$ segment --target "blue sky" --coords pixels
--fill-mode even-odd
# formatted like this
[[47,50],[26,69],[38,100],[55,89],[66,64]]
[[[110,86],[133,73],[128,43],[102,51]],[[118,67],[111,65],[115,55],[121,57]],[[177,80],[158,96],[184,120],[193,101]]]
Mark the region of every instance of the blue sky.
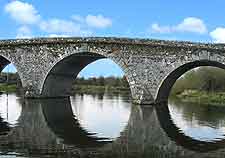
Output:
[[[0,39],[28,38],[41,37],[53,37],[62,36],[66,37],[71,36],[109,36],[139,38],[148,38],[172,40],[183,40],[199,42],[210,42],[225,43],[225,1],[219,0],[209,0],[201,1],[191,0],[187,1],[173,0],[168,1],[162,0],[145,0],[139,1],[117,0],[105,1],[101,0],[89,1],[85,0],[79,1],[70,0],[56,1],[50,0],[46,1],[40,0],[1,0],[0,3]],[[107,67],[107,62],[103,62],[102,66],[100,61],[96,63],[88,72],[99,70],[103,65],[111,70],[112,62],[108,62],[109,66]],[[115,74],[113,70],[114,75],[121,75],[121,71],[118,69]],[[84,74],[87,75],[87,71],[86,67]],[[103,70],[101,75],[104,75]]]

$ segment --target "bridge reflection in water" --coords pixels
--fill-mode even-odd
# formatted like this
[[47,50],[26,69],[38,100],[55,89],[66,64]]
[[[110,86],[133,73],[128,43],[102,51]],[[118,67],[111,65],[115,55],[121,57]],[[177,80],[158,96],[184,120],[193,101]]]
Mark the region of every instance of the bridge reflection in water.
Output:
[[173,122],[171,118],[167,104],[162,104],[155,107],[133,105],[132,107],[130,116],[126,126],[117,138],[113,139],[105,137],[97,137],[96,134],[84,129],[77,118],[73,113],[69,97],[68,99],[27,100],[23,103],[21,113],[16,125],[13,127],[2,118],[0,118],[0,151],[2,155],[13,154],[13,155],[34,156],[45,157],[43,156],[56,157],[70,157],[74,156],[87,157],[154,157],[158,158],[169,157],[191,157],[195,158],[208,157],[221,157],[225,156],[225,144],[223,139],[211,142],[197,140],[185,135]]

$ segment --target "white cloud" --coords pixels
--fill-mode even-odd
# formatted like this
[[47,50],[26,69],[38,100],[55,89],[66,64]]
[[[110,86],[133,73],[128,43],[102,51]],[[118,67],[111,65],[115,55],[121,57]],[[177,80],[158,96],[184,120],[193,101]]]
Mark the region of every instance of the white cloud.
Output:
[[12,1],[5,6],[5,11],[10,14],[11,17],[18,22],[24,24],[33,24],[37,23],[40,19],[40,16],[35,8],[30,4],[26,3],[16,0],[17,1]]
[[87,25],[88,25],[92,27],[99,28],[104,28],[112,26],[112,20],[101,15],[93,16],[95,15],[89,15],[85,18]]
[[82,29],[81,25],[78,23],[72,22],[74,21],[59,19],[51,19],[47,21],[42,21],[39,26],[42,31],[49,33],[51,33],[50,36],[53,37],[64,36],[62,37],[69,36],[88,36],[92,34],[92,31],[91,31],[87,29]]
[[93,31],[90,29],[97,28],[104,28],[108,27],[112,25],[112,20],[101,15],[93,16],[95,15],[88,15],[84,17],[77,15],[73,15],[69,20],[54,18],[47,20],[42,17],[41,16],[32,4],[27,3],[17,0],[14,1],[12,1],[5,5],[5,12],[9,14],[12,18],[13,19],[23,25],[18,29],[18,33],[16,37],[19,38],[30,37],[28,36],[32,34],[28,32],[30,31],[31,32],[27,25],[38,28],[40,30],[45,34],[45,33],[50,34],[49,37],[54,37],[83,36],[89,36],[93,34]]
[[210,31],[210,35],[214,41],[214,42],[219,43],[225,43],[225,28],[223,27],[219,27],[217,28],[211,32]]
[[48,33],[78,33],[80,30],[81,29],[79,24],[75,24],[74,22],[70,21],[68,21],[60,19],[51,19],[47,21],[42,21],[40,24],[40,29]]
[[32,37],[32,33],[29,27],[25,26],[21,26],[17,31],[17,36],[15,37],[21,39],[24,38],[31,38]]
[[183,32],[189,32],[194,33],[203,34],[207,33],[207,29],[205,24],[204,24],[203,20],[200,19],[195,17],[190,17],[186,18],[180,23],[176,25],[168,26],[160,26],[159,24],[155,23],[151,25],[151,29],[150,31],[154,33],[166,33]]
[[85,17],[83,17],[79,15],[73,15],[72,18],[74,21],[81,23],[90,27],[99,28],[106,28],[112,26],[112,20],[109,18],[105,17],[101,15],[96,15],[98,16],[92,15],[88,15]]
[[168,26],[159,26],[159,24],[155,23],[153,25],[152,23],[151,29],[153,32],[158,33],[168,33],[172,32],[171,28]]
[[52,34],[48,35],[48,37],[70,37],[68,35],[60,34]]
[[185,18],[182,22],[183,23],[178,24],[175,28],[175,30],[183,32],[190,32],[202,34],[207,33],[207,29],[205,24],[204,24],[203,20],[202,20],[198,18],[192,17],[187,17],[189,18]]
[[85,23],[85,18],[81,17],[83,16],[77,15],[73,15],[71,18],[77,22],[84,23]]

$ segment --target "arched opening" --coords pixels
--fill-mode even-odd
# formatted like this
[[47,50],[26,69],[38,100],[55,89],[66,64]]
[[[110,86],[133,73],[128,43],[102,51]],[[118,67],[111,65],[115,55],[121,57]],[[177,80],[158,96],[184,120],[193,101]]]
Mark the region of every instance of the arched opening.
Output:
[[160,87],[158,90],[157,96],[156,98],[156,102],[167,102],[172,88],[175,83],[179,77],[180,77],[185,73],[190,70],[201,66],[210,66],[225,69],[225,65],[221,63],[214,61],[204,60],[200,60],[198,61],[190,62],[183,65],[179,67],[173,71],[165,78]]
[[167,76],[160,88],[157,99],[164,101],[163,107],[158,107],[159,121],[161,118],[161,124],[169,136],[178,143],[190,149],[200,151],[215,150],[222,147],[224,145],[225,125],[224,119],[225,109],[225,70],[224,72],[225,65],[214,61],[201,60],[185,64],[180,67]]
[[42,90],[42,96],[47,97],[61,97],[70,96],[71,94],[72,83],[82,69],[90,63],[99,59],[105,58],[104,56],[86,52],[88,53],[77,53],[69,56],[60,61],[51,69],[46,78],[43,85]]
[[120,133],[125,127],[129,119],[131,108],[131,94],[128,82],[122,69],[113,61],[101,55],[88,52],[86,53],[78,53],[71,55],[60,61],[52,68],[45,80],[42,90],[42,96],[47,97],[66,97],[70,96],[73,112],[76,117],[79,121],[82,127],[91,133],[96,133],[96,137],[106,137],[112,139],[119,137]]
[[[108,76],[109,83],[114,81],[118,83],[120,82],[130,90],[129,86],[129,82],[128,82],[126,77],[121,68],[119,73],[123,73],[123,75],[120,75],[121,80],[117,80],[113,77],[114,75],[113,68],[108,66],[106,62],[92,70],[92,72],[91,73],[87,71],[86,70],[86,66],[90,64],[90,68],[91,67],[93,66],[95,62],[97,62],[101,59],[106,59],[106,57],[105,56],[94,53],[86,52],[88,53],[77,53],[69,56],[60,61],[56,64],[54,66],[50,71],[47,76],[43,84],[42,89],[41,95],[44,97],[65,97],[73,95],[72,91],[74,87],[73,88],[73,84],[80,84],[78,83],[83,82],[85,83],[84,79],[91,79],[88,81],[93,80],[93,82],[99,82],[99,84],[103,84],[104,77]],[[119,67],[116,63],[111,60],[110,64]],[[103,74],[99,74],[97,71],[101,72]],[[75,79],[79,79],[76,82]]]
[[[1,132],[5,128],[9,130],[12,127],[16,125],[22,109],[21,106],[22,95],[23,95],[22,85],[19,74],[17,72],[15,65],[10,62],[9,60],[2,56],[0,56],[0,120]],[[8,128],[7,126],[3,125],[8,125]]]

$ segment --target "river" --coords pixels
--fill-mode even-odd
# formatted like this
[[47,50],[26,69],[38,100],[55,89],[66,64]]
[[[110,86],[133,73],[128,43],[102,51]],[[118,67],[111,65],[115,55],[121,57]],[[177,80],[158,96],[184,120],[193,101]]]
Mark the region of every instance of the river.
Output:
[[90,157],[139,157],[164,158],[190,157],[194,158],[213,157],[225,157],[225,108],[219,109],[209,105],[207,106],[198,104],[184,103],[177,100],[171,100],[167,103],[163,103],[155,106],[146,106],[132,105],[130,97],[121,94],[113,95],[109,94],[99,95],[74,95],[69,98],[53,99],[44,99],[40,100],[36,99],[25,100],[13,93],[8,95],[4,94],[0,95],[0,156],[5,157]]

